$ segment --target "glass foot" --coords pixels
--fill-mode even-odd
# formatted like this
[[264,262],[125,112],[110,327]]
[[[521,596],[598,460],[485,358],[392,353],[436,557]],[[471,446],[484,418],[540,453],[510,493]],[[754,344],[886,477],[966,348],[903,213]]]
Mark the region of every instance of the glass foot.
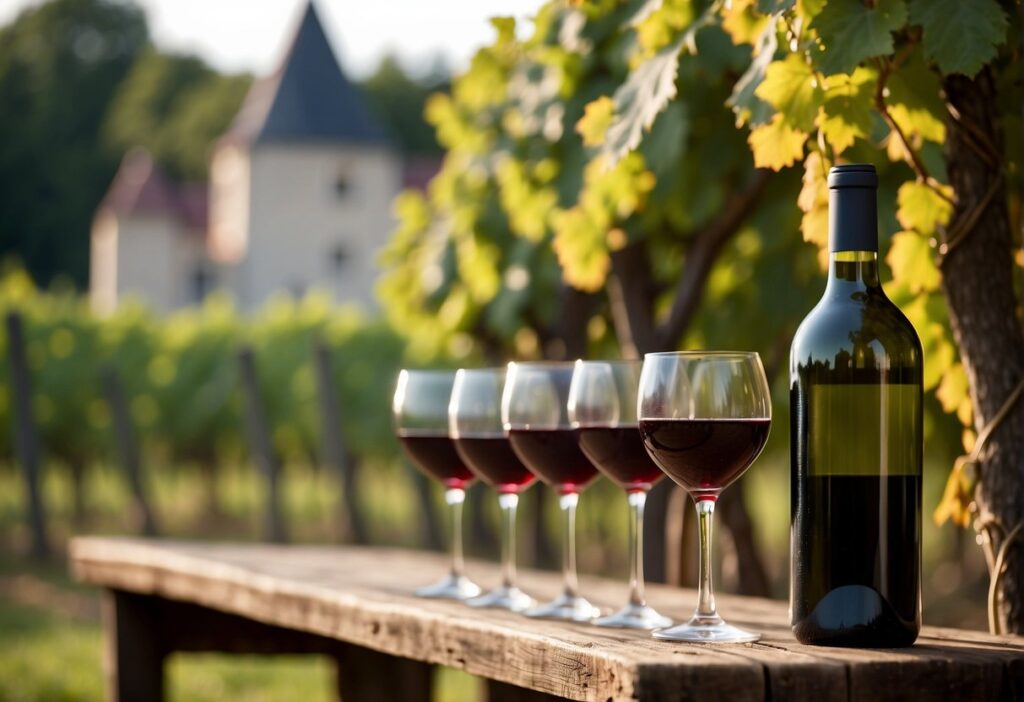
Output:
[[672,625],[672,620],[662,615],[649,606],[629,604],[618,611],[610,615],[592,621],[596,626],[648,630],[661,629]]
[[482,589],[475,583],[465,576],[450,574],[435,584],[419,588],[415,592],[416,596],[426,598],[450,599],[463,601],[478,596]]
[[567,620],[579,622],[589,622],[600,614],[599,609],[582,597],[563,594],[551,602],[543,604],[525,611],[526,616],[536,618]]
[[685,624],[665,629],[654,631],[652,635],[655,639],[696,643],[749,643],[759,641],[761,635],[736,628],[726,623],[719,617],[700,617],[696,615]]
[[535,600],[517,587],[502,586],[494,590],[468,600],[467,604],[474,607],[503,609],[515,612],[520,612],[528,609],[535,604]]

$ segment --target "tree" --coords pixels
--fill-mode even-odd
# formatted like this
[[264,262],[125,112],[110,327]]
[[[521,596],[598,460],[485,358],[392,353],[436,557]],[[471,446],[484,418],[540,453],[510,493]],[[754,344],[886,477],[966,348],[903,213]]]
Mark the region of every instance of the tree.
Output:
[[380,118],[405,154],[431,154],[440,151],[432,129],[423,118],[424,107],[428,97],[432,92],[446,89],[447,76],[434,73],[421,80],[415,80],[407,74],[395,56],[389,54],[382,58],[373,74],[360,83],[359,87],[376,115]]
[[757,166],[779,171],[802,161],[804,174],[799,201],[804,239],[824,249],[827,241],[827,169],[840,159],[874,161],[882,171],[884,189],[896,190],[895,217],[901,230],[892,237],[887,259],[894,276],[888,291],[913,321],[925,345],[925,386],[964,423],[964,447],[971,453],[956,464],[935,518],[975,526],[981,531],[992,578],[990,624],[994,630],[1024,631],[1024,549],[1019,548],[1024,506],[1024,342],[1014,249],[1020,257],[1021,48],[1006,40],[1021,33],[1020,3],[984,0],[964,4],[955,0],[736,0],[706,4],[669,0],[645,4],[638,30],[658,37],[654,51],[642,56],[611,96],[590,104],[590,125],[607,153],[618,159],[657,138],[650,122],[687,98],[668,87],[664,77],[702,58],[701,36],[720,27],[749,54],[729,100],[739,123],[749,128],[748,142]]
[[46,283],[59,274],[67,274],[79,285],[87,278],[88,228],[94,209],[116,169],[117,156],[105,151],[98,140],[109,99],[149,36],[142,11],[134,6],[102,0],[57,0],[23,11],[11,25],[0,29],[0,133],[4,142],[0,154],[0,250],[18,253],[35,280]]
[[[650,3],[605,3],[573,7],[556,0],[539,9],[529,38],[519,41],[512,19],[493,19],[498,38],[475,55],[468,71],[454,80],[451,95],[436,95],[427,104],[427,114],[446,152],[444,166],[426,194],[404,193],[396,204],[400,223],[384,256],[386,274],[379,289],[393,324],[408,334],[425,354],[446,351],[457,357],[476,351],[495,361],[513,355],[521,358],[638,355],[648,351],[705,345],[759,349],[778,366],[779,347],[793,328],[787,310],[803,309],[817,283],[813,251],[781,233],[796,227],[798,218],[777,203],[798,181],[756,169],[742,134],[731,128],[731,116],[724,104],[749,52],[734,46],[722,29],[713,26],[689,39],[698,55],[676,69],[665,53],[665,33],[640,16]],[[627,79],[636,60],[662,57],[665,67],[650,69],[653,93],[679,95],[672,105],[644,113],[644,95],[633,96],[636,124],[611,139],[638,147],[607,153],[603,144],[615,104],[606,96]],[[662,518],[667,491],[649,502],[653,576],[664,575]],[[732,324],[693,324],[704,299],[738,310]],[[740,561],[744,587],[763,591],[764,571],[751,547]],[[771,309],[738,304],[740,299],[773,297]],[[735,534],[743,533],[744,510],[733,511]],[[781,269],[777,275],[761,275],[761,262]],[[649,128],[642,143],[631,135]],[[752,251],[766,255],[751,263]]]
[[221,75],[196,56],[161,53],[151,46],[139,56],[113,96],[104,126],[104,139],[111,152],[122,153],[136,146],[145,146],[168,173],[179,179],[202,179],[206,177],[211,149],[215,140],[224,134],[236,114],[251,83],[249,75]]

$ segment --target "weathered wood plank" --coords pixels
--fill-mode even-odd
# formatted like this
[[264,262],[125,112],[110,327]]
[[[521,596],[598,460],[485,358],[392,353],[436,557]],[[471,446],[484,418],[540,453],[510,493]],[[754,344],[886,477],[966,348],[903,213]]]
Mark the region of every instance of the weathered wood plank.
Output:
[[[724,615],[738,625],[764,632],[762,641],[754,645],[708,646],[664,643],[639,632],[600,629],[587,625],[531,620],[509,612],[472,610],[458,603],[415,599],[411,594],[415,587],[444,573],[447,566],[443,555],[380,549],[214,544],[85,538],[72,541],[72,566],[78,578],[100,585],[194,603],[285,628],[309,632],[402,658],[451,666],[492,680],[570,699],[595,701],[707,699],[823,701],[949,698],[1020,699],[1024,639],[926,627],[918,646],[896,651],[868,651],[800,646],[790,634],[785,603],[723,595],[718,599]],[[691,591],[652,585],[647,596],[654,607],[679,620],[690,614],[696,595]],[[608,607],[620,604],[626,595],[624,584],[583,577],[580,585],[591,600]],[[560,589],[557,575],[524,571],[522,585],[540,598],[552,596]],[[500,580],[494,564],[472,563],[472,575],[486,587]]]

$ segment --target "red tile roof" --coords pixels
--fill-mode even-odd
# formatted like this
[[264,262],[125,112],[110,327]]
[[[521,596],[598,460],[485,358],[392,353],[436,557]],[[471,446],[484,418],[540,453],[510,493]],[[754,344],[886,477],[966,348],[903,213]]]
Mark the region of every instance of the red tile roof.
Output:
[[185,226],[187,233],[206,237],[208,217],[208,186],[204,183],[176,184],[166,176],[147,151],[140,148],[135,148],[126,153],[106,195],[100,205],[98,211],[109,210],[121,216],[144,214],[163,215],[177,219]]

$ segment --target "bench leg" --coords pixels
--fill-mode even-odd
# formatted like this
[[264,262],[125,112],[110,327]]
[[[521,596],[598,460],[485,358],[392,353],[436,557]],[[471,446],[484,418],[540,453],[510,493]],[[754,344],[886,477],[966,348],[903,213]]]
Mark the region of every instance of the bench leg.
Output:
[[150,606],[151,598],[114,591],[106,591],[103,602],[104,651],[104,665],[106,680],[106,695],[108,702],[130,702],[138,700],[161,702],[164,698],[164,659],[166,654],[159,639],[157,617]]
[[564,699],[547,693],[531,690],[510,684],[493,680],[487,680],[487,702],[553,702]]
[[373,700],[400,700],[404,702],[429,702],[431,698],[432,682],[432,666],[426,663],[396,657],[350,644],[344,644],[337,655],[338,679],[338,692],[342,702],[358,702]]

